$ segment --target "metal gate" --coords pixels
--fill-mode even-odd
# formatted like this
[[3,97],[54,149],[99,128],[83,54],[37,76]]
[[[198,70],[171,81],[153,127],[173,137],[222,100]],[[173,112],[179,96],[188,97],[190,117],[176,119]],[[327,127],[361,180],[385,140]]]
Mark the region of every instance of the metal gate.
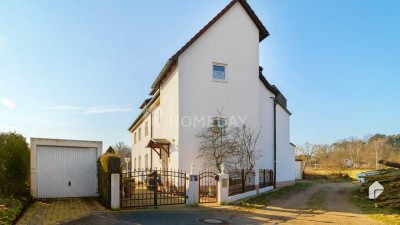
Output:
[[217,198],[218,194],[217,190],[219,189],[217,188],[218,182],[218,176],[216,173],[209,171],[204,171],[199,174],[199,203],[208,203],[217,202]]
[[128,173],[122,173],[121,196],[121,207],[133,207],[156,206],[161,205],[186,204],[186,172],[171,170],[154,169],[152,170],[141,170]]

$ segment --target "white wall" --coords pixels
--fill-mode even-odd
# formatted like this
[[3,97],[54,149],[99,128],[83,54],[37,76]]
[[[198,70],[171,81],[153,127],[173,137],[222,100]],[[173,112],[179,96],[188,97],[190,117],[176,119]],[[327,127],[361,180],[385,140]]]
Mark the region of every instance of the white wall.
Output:
[[178,160],[179,162],[179,139],[180,141],[179,132],[179,101],[180,103],[179,94],[179,84],[180,74],[176,67],[166,81],[164,81],[161,87],[160,98],[160,110],[161,114],[160,131],[160,135],[156,134],[155,138],[164,138],[170,141],[175,140],[175,145],[171,144],[170,149],[169,168],[174,169],[178,169],[179,167]]
[[275,97],[275,95],[267,89],[261,81],[259,81],[259,115],[261,128],[260,131],[259,144],[262,152],[262,156],[258,163],[258,167],[261,169],[273,169],[273,164],[274,140],[274,113],[273,109],[274,105],[274,101],[269,97]]
[[[223,108],[223,113],[229,117],[234,116],[247,117],[246,123],[250,126],[255,128],[259,128],[258,103],[258,90],[259,80],[258,76],[259,60],[259,31],[251,19],[239,3],[236,3],[229,11],[214,24],[194,43],[179,57],[179,71],[180,87],[179,96],[180,100],[179,107],[179,114],[181,119],[186,116],[191,118],[212,116],[217,114],[217,109]],[[199,140],[194,136],[204,127],[200,126],[191,126],[187,127],[181,126],[180,133],[180,168],[188,171],[192,161],[197,165],[196,170],[201,170],[201,166],[202,162],[196,158]],[[212,81],[212,68],[213,62],[227,64],[226,71],[227,83],[215,82]]]
[[[171,143],[172,139],[179,140],[178,124],[179,100],[178,92],[179,94],[178,84],[179,80],[178,71],[176,67],[171,73],[167,80],[161,85],[159,105],[149,108],[153,115],[153,138],[160,139],[168,139]],[[135,168],[135,158],[136,160],[136,169],[139,169],[139,165],[138,161],[140,156],[141,162],[141,168],[145,168],[145,155],[148,154],[148,165],[150,168],[151,154],[151,149],[146,147],[151,138],[151,118],[150,113],[146,113],[143,119],[133,131],[131,134],[132,148],[132,168]],[[172,144],[170,147],[170,157],[168,161],[169,166],[167,167],[174,169],[178,169],[178,148]],[[161,168],[162,164],[159,155],[153,151],[153,167]],[[148,120],[149,131],[147,136],[145,136],[145,124]],[[142,137],[139,142],[138,133],[140,127]],[[135,132],[137,136],[137,141],[135,145],[134,141],[134,136]],[[161,154],[165,158],[166,158],[164,149]]]
[[295,180],[295,152],[293,147],[290,143],[290,115],[279,105],[277,105],[277,164],[277,182],[290,181]]

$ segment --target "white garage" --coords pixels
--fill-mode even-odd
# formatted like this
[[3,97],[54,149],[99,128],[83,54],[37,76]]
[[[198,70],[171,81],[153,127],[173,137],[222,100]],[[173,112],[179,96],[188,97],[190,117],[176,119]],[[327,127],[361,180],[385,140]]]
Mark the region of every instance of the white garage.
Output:
[[97,196],[97,168],[96,164],[97,158],[101,155],[102,147],[102,142],[93,141],[69,140],[35,138],[31,138],[31,193],[34,198],[55,198],[78,197],[84,197]]

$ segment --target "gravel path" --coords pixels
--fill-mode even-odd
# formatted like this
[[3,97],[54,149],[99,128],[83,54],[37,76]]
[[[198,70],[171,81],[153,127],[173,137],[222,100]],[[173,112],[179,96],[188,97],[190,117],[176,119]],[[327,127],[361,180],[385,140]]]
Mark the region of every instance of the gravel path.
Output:
[[[361,213],[361,211],[350,203],[348,200],[349,189],[355,184],[349,183],[325,183],[314,185],[307,189],[272,201],[268,207],[257,209],[252,209],[245,213],[241,212],[241,213],[231,211],[232,215],[244,217],[258,221],[262,221],[266,224],[294,224],[298,225],[307,224],[335,224],[356,225],[360,224],[365,225],[378,225],[383,223],[374,220]],[[309,204],[317,195],[323,197],[318,198],[320,207],[317,209],[310,209]],[[322,191],[325,195],[318,195]]]

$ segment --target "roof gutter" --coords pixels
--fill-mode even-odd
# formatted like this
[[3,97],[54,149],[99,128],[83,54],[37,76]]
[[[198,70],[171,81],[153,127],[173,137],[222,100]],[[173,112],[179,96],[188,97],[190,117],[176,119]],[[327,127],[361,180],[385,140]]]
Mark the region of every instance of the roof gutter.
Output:
[[160,95],[160,92],[157,92],[146,106],[141,112],[139,115],[128,129],[128,131],[132,131],[132,129],[139,121],[145,114],[153,103],[155,102]]

